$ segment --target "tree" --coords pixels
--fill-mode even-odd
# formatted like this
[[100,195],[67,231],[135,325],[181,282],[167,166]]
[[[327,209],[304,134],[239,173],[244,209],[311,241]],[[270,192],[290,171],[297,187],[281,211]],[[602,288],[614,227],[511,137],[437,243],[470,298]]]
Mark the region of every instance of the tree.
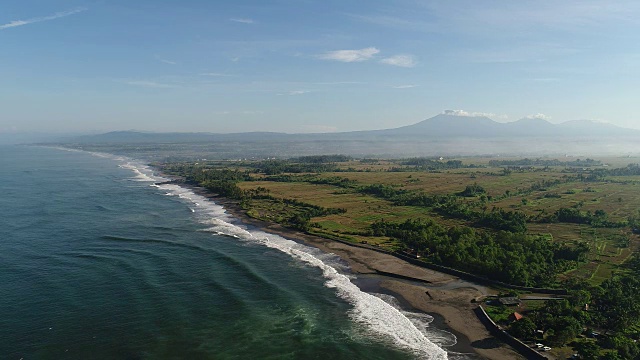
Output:
[[[624,358],[619,355],[616,351],[608,351],[610,352],[605,352],[600,359],[605,360],[624,360]],[[597,359],[595,358],[594,358],[592,359]]]
[[560,300],[550,300],[546,301],[544,307],[544,311],[555,316],[566,316],[570,315],[573,311],[571,304],[565,298]]
[[300,214],[294,214],[289,220],[289,224],[294,228],[305,232],[309,230],[310,226],[310,218],[307,216]]
[[459,195],[462,196],[469,197],[473,197],[482,194],[486,194],[486,190],[481,186],[476,183],[472,184],[474,185],[467,185],[464,191],[460,192]]
[[570,298],[569,296],[569,301],[572,306],[584,306],[584,305],[589,303],[591,299],[591,295],[588,291],[584,290],[574,290],[569,292]]
[[605,320],[605,327],[614,330],[618,331],[626,329],[640,319],[640,280],[636,276],[626,275],[616,276],[603,282],[601,286],[603,290],[602,295],[599,299],[598,303]]
[[518,338],[527,340],[532,338],[536,330],[536,325],[532,320],[526,317],[512,324],[509,331],[512,335]]
[[574,348],[583,359],[590,360],[596,360],[600,358],[600,349],[598,345],[594,341],[590,340],[582,340],[575,343]]
[[554,323],[554,336],[549,338],[549,343],[555,346],[560,346],[568,343],[573,340],[581,333],[582,329],[582,325],[574,318],[570,316],[563,316],[556,319]]
[[600,342],[603,347],[616,350],[618,355],[625,359],[635,359],[639,356],[640,350],[637,344],[626,336],[621,334],[604,337],[604,339]]

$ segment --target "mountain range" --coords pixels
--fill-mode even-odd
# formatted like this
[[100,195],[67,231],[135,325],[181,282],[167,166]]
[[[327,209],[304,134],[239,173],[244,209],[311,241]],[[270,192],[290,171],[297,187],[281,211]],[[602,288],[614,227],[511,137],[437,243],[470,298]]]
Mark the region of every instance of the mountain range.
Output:
[[200,132],[196,133],[158,133],[134,131],[116,131],[103,134],[75,137],[66,140],[73,142],[147,143],[151,142],[158,143],[169,142],[176,143],[187,142],[232,141],[317,140],[369,140],[397,138],[423,138],[436,139],[459,138],[482,139],[526,138],[539,137],[554,139],[563,138],[640,137],[640,130],[622,128],[614,125],[586,120],[571,121],[559,124],[553,124],[543,119],[533,118],[526,118],[513,122],[501,123],[484,116],[465,116],[440,114],[412,125],[389,129],[328,133],[312,133],[296,134],[272,132],[253,132],[224,134]]
[[67,138],[56,143],[88,150],[116,153],[147,159],[170,159],[217,158],[222,159],[284,157],[324,154],[342,154],[360,157],[465,156],[483,155],[492,156],[548,156],[627,155],[640,153],[640,130],[627,129],[604,123],[589,121],[571,121],[556,125],[542,119],[528,118],[509,123],[501,123],[484,116],[462,116],[447,114],[441,114],[412,125],[389,129],[330,133],[298,134],[271,132],[255,132],[224,134],[212,133],[155,133],[135,131],[121,131]]

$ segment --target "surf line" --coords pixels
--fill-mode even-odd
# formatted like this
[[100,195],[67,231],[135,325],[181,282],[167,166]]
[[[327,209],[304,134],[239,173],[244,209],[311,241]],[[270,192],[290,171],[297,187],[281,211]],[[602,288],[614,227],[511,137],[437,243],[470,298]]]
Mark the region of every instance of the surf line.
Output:
[[318,249],[277,235],[258,230],[249,230],[231,223],[234,219],[228,214],[224,208],[213,201],[195,193],[190,189],[171,183],[157,184],[169,180],[155,174],[152,168],[142,163],[126,157],[102,153],[89,153],[95,156],[107,157],[121,163],[120,167],[131,171],[135,174],[134,181],[149,182],[164,195],[179,197],[183,202],[194,206],[189,208],[201,223],[212,226],[207,231],[262,245],[285,253],[303,263],[320,269],[325,280],[324,285],[329,288],[335,289],[337,296],[350,303],[353,307],[349,314],[352,321],[363,326],[371,336],[385,342],[389,341],[398,348],[403,349],[422,359],[437,360],[447,359],[447,352],[432,342],[401,311],[380,298],[359,289],[347,275],[341,273],[320,258],[328,258],[333,254],[325,254]]
[[321,270],[324,278],[326,287],[335,289],[338,296],[350,303],[353,307],[349,315],[355,323],[363,325],[371,335],[383,341],[390,341],[398,347],[409,351],[420,358],[439,360],[448,358],[446,351],[434,344],[398,309],[389,304],[382,299],[371,294],[364,292],[354,284],[348,276],[341,273],[322,259],[330,256],[313,247],[296,242],[277,235],[258,230],[248,230],[242,227],[231,223],[234,219],[226,213],[223,207],[213,201],[195,193],[190,189],[174,184],[154,185],[164,192],[170,193],[195,206],[198,217],[202,223],[210,226],[207,231],[262,245],[285,253],[295,259]]

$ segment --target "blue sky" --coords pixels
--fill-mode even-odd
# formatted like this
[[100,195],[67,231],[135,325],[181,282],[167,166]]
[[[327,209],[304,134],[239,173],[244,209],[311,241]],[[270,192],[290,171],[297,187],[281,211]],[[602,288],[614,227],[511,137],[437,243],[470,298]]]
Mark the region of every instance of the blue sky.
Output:
[[39,131],[51,132],[124,130],[237,132],[248,131],[318,132],[390,128],[414,123],[450,109],[461,115],[485,114],[499,122],[513,121],[529,116],[546,118],[553,123],[587,118],[640,129],[640,2],[633,0],[605,1],[575,0],[505,1],[331,0],[176,1],[144,0],[3,0],[0,8],[0,133]]

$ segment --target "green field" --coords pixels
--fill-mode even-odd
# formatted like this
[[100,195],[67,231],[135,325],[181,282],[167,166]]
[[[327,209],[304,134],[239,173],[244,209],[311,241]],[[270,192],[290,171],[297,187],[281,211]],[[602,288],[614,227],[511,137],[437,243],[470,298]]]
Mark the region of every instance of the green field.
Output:
[[[399,248],[398,239],[386,236],[373,236],[370,230],[372,224],[378,221],[400,223],[410,219],[431,219],[446,227],[472,227],[484,231],[492,231],[464,217],[449,216],[428,207],[398,204],[391,198],[363,192],[362,187],[380,184],[396,191],[414,194],[453,196],[466,208],[479,214],[499,209],[525,214],[527,233],[570,247],[581,243],[589,246],[589,252],[585,259],[558,275],[558,280],[574,277],[584,279],[596,284],[608,278],[640,245],[640,240],[625,223],[629,217],[637,215],[640,208],[640,174],[602,174],[598,171],[613,169],[613,164],[623,167],[623,159],[608,159],[585,166],[496,166],[487,158],[462,159],[454,168],[431,169],[409,165],[404,160],[354,160],[317,164],[298,163],[294,160],[275,162],[254,161],[234,162],[211,162],[204,164],[185,164],[205,173],[224,169],[243,174],[243,179],[236,182],[238,188],[244,192],[259,189],[269,196],[242,200],[248,215],[261,219],[285,224],[295,214],[304,215],[303,207],[284,204],[281,200],[288,199],[327,209],[342,209],[340,212],[314,214],[305,230],[318,235],[358,242],[364,241],[391,249]],[[591,214],[601,211],[606,212],[606,226],[555,221],[545,222],[545,218],[564,208],[569,208],[584,214]],[[484,192],[473,196],[458,196],[469,186],[479,186]],[[347,183],[331,183],[332,178],[342,180]],[[278,164],[277,172],[270,167]],[[439,162],[429,160],[430,166]]]

